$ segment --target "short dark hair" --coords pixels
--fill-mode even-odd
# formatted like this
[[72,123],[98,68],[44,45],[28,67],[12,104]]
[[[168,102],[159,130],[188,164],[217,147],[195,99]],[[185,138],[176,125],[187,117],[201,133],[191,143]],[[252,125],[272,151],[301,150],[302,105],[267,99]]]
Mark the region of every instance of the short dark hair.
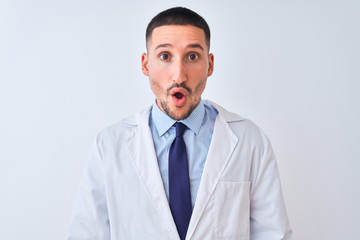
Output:
[[146,45],[148,41],[152,34],[153,30],[157,27],[168,25],[190,25],[201,28],[205,32],[206,44],[210,50],[210,29],[206,21],[200,15],[193,11],[187,8],[181,7],[174,7],[161,12],[154,17],[149,23],[146,30]]

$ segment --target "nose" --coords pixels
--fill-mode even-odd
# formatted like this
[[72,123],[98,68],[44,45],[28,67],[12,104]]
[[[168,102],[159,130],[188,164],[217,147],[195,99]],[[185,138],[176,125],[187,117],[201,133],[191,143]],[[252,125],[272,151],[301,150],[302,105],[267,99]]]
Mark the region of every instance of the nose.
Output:
[[186,81],[187,79],[187,75],[186,66],[181,60],[177,60],[179,61],[174,62],[173,67],[173,72],[172,79],[174,83],[181,84],[181,83]]

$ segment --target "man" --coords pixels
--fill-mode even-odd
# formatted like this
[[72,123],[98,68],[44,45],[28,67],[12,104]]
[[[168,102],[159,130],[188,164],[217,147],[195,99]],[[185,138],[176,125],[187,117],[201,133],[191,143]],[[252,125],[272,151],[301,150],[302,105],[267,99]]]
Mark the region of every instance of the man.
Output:
[[214,64],[214,55],[209,53],[210,43],[210,30],[205,20],[196,13],[186,8],[172,8],[159,14],[149,23],[146,33],[147,53],[142,54],[142,71],[149,78],[156,100],[152,107],[103,130],[96,138],[80,188],[70,227],[69,239],[223,239],[250,239],[255,240],[290,239],[291,233],[284,205],[276,163],[269,141],[262,131],[251,122],[209,101],[202,100],[201,95],[206,85],[207,77],[212,75]]

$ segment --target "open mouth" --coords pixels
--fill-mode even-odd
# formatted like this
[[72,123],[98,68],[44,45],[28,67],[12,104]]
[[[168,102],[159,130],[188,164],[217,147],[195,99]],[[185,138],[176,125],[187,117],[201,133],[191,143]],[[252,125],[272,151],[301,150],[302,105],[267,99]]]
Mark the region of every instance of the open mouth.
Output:
[[180,100],[181,99],[184,97],[184,94],[180,92],[176,92],[174,95],[176,98]]
[[186,89],[179,87],[175,87],[177,88],[173,88],[170,92],[170,94],[172,97],[173,102],[177,107],[181,107],[185,105],[186,101],[186,96],[188,93]]

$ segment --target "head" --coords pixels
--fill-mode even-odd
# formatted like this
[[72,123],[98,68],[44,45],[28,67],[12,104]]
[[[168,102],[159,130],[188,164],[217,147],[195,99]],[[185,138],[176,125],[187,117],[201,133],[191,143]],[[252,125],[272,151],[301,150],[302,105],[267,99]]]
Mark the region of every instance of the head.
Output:
[[189,25],[201,28],[204,32],[206,40],[206,44],[209,51],[210,47],[210,29],[207,23],[200,15],[193,11],[189,9],[181,7],[174,7],[176,8],[171,8],[161,12],[152,19],[149,23],[146,30],[146,45],[148,49],[149,40],[150,40],[154,29],[161,26],[170,25]]
[[212,75],[214,58],[213,54],[209,53],[210,41],[210,31],[208,26],[204,19],[196,13],[188,9],[179,7],[170,9],[160,13],[152,19],[147,28],[146,33],[146,37],[147,53],[142,53],[142,70],[144,75],[148,76],[152,90],[156,97],[156,102],[160,109],[169,116],[174,119],[179,120],[187,118],[200,102],[202,94],[206,86],[207,78]]

